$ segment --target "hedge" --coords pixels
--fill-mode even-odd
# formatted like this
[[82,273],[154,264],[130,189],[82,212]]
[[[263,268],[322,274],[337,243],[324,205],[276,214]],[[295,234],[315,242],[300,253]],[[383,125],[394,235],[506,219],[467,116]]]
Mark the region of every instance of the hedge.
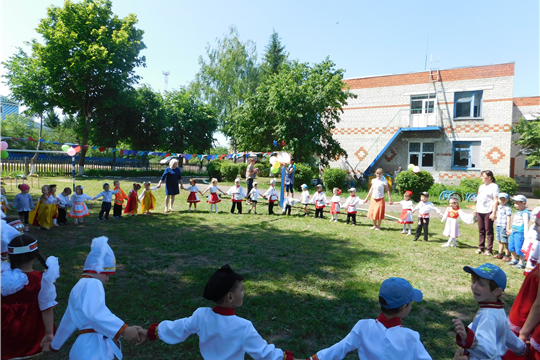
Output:
[[345,170],[339,169],[331,168],[325,170],[323,174],[323,182],[326,189],[331,190],[336,187],[341,189],[345,182],[348,174]]
[[404,171],[398,174],[395,180],[396,184],[396,188],[401,196],[405,193],[405,191],[409,190],[413,192],[412,200],[419,201],[420,199],[420,192],[428,191],[434,184],[434,179],[431,173],[424,170],[417,173],[410,171]]

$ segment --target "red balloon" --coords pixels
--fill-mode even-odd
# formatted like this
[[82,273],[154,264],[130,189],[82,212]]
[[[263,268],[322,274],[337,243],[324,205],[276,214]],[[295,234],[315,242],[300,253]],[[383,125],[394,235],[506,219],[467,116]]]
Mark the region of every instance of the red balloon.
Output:
[[81,149],[81,147],[80,146],[76,146],[74,149],[77,154]]

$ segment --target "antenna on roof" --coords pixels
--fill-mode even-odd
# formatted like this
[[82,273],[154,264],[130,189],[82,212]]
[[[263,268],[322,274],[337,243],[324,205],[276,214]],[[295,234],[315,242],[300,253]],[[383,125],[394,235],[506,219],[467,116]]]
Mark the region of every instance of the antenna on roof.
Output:
[[429,38],[429,34],[428,32],[426,47],[425,63],[425,67],[424,70],[427,70],[427,62],[428,52]]

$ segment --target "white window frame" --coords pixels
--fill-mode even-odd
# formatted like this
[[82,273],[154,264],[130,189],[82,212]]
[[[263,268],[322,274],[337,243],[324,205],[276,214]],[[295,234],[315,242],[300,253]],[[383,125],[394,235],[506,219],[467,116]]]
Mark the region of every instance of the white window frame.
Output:
[[[479,90],[475,91],[455,92],[454,95],[454,119],[457,120],[479,119],[483,119],[483,90]],[[457,104],[461,102],[467,102],[459,100],[470,96],[471,100],[470,101],[470,107],[469,116],[463,116],[457,117],[456,113],[458,105]],[[478,113],[475,117],[474,112],[474,104],[479,97],[479,106]]]
[[[474,170],[481,171],[481,141],[467,141],[461,140],[459,141],[452,141],[451,169],[460,170]],[[456,152],[469,152],[468,162],[467,166],[455,165],[454,160]]]

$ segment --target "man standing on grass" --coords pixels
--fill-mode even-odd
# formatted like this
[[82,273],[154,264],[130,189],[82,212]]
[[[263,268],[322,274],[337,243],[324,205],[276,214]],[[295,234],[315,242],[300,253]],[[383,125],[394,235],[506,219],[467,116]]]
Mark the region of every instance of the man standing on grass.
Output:
[[249,195],[253,187],[253,183],[255,178],[258,171],[259,170],[255,169],[255,165],[256,159],[252,157],[250,158],[249,159],[249,164],[246,170],[247,187],[247,195],[248,193],[247,200],[247,205],[250,205],[251,201],[250,195]]

